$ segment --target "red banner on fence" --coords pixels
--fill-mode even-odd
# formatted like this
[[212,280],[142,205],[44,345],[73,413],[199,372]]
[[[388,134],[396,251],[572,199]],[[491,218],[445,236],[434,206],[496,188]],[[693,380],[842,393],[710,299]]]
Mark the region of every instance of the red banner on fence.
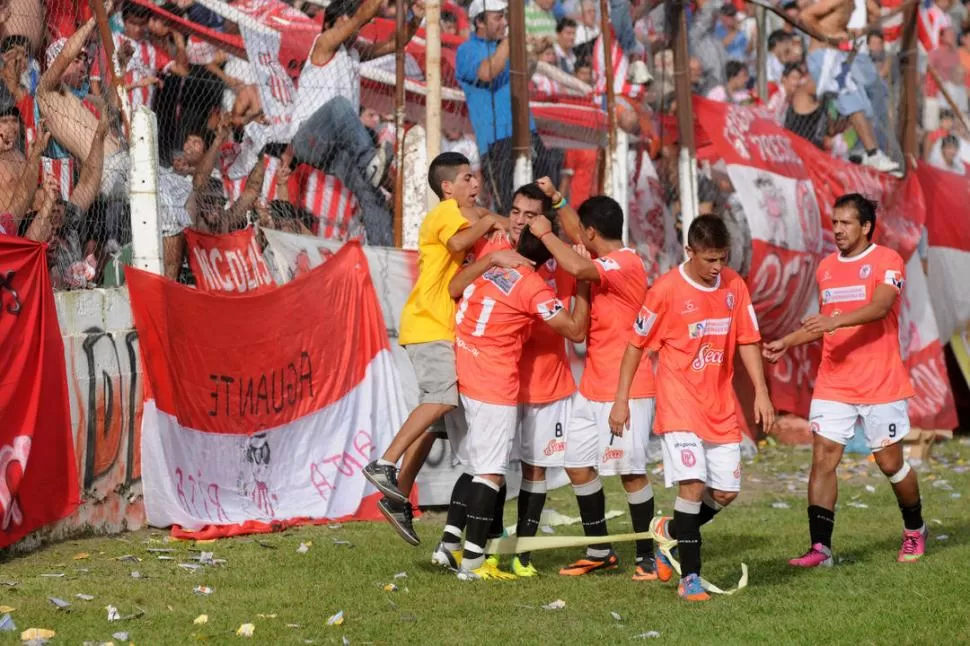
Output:
[[0,234],[0,549],[16,542],[31,532],[71,514],[79,504],[79,487],[71,427],[64,349],[47,268],[46,245]]
[[271,273],[261,251],[257,245],[251,227],[228,234],[216,235],[203,233],[189,229],[185,230],[190,267],[196,278],[198,289],[209,292],[238,294],[243,293],[251,294],[265,291],[275,286]]

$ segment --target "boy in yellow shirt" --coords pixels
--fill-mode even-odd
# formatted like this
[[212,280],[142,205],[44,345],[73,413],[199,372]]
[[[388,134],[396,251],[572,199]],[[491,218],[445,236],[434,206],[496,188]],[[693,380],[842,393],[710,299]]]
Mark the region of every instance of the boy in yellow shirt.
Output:
[[[416,546],[420,541],[412,526],[412,509],[408,498],[416,475],[435,438],[427,430],[459,405],[454,349],[455,329],[455,303],[448,291],[450,281],[460,269],[473,246],[494,229],[507,229],[507,220],[475,205],[480,187],[467,158],[459,153],[447,152],[439,155],[432,162],[428,171],[429,184],[441,202],[425,216],[419,231],[418,279],[402,311],[399,341],[405,348],[415,371],[419,392],[419,404],[411,413],[381,458],[366,465],[362,473],[385,497],[378,504],[383,514],[405,540]],[[509,267],[527,263],[525,259],[510,250],[490,254],[494,264]],[[399,479],[395,464],[408,451]]]

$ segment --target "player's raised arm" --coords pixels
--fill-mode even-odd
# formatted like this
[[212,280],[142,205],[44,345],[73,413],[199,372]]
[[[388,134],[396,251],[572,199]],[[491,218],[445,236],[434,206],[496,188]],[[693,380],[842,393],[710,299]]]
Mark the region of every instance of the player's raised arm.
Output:
[[575,243],[586,245],[589,241],[586,237],[579,217],[575,210],[568,204],[552,182],[550,178],[544,177],[536,181],[537,186],[553,201],[553,207],[557,212],[562,228],[569,240]]
[[461,297],[465,289],[492,266],[507,268],[513,268],[519,266],[527,266],[531,267],[535,264],[521,255],[517,252],[509,249],[503,249],[486,254],[465,267],[450,281],[448,289],[452,298],[456,300]]
[[[469,226],[463,228],[451,236],[445,243],[449,251],[456,253],[469,250],[486,234],[495,229],[502,229],[508,227],[500,217],[490,213],[486,213],[480,216]],[[467,209],[462,209],[462,213],[464,216]]]
[[564,270],[578,279],[593,282],[600,282],[600,275],[591,259],[580,256],[568,245],[553,233],[550,221],[545,216],[538,216],[530,222],[529,227],[533,234],[542,241],[545,246]]

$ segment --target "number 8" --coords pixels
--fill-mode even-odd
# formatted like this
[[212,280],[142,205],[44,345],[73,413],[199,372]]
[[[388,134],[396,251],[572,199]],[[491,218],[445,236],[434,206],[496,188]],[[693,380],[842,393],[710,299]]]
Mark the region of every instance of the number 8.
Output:
[[891,438],[895,438],[896,436],[897,428],[895,423],[891,423],[890,425],[889,423],[889,437]]

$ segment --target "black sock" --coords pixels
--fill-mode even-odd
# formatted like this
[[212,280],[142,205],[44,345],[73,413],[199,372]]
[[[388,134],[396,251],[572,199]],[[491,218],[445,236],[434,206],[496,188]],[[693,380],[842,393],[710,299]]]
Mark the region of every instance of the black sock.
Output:
[[499,489],[495,503],[495,508],[491,525],[488,532],[488,538],[497,538],[502,536],[504,532],[504,511],[507,495],[507,487],[504,483]]
[[466,530],[466,535],[462,566],[472,570],[480,566],[484,558],[484,549],[489,529],[493,521],[496,499],[498,495],[498,487],[489,481],[482,478],[475,477],[470,485],[467,499]]
[[831,550],[832,537],[834,526],[834,511],[815,505],[810,505],[808,509],[810,536],[811,543],[814,545],[820,543]]
[[876,154],[877,153],[879,149],[878,148],[874,148],[870,150],[868,150],[866,151],[868,156],[872,156]]
[[678,551],[681,567],[681,576],[685,577],[691,574],[699,574],[701,567],[701,556],[700,513],[701,503],[688,501],[678,497],[675,502],[673,522],[678,538]]
[[[590,482],[582,485],[572,485],[576,495],[585,535],[590,537],[607,536],[608,532],[605,517],[605,496],[600,479],[597,477]],[[608,554],[611,547],[610,543],[598,543],[587,547],[587,556],[593,558],[605,558]]]
[[[546,481],[531,481],[523,479],[517,503],[518,515],[516,534],[521,537],[532,537],[537,534],[542,510],[546,499]],[[521,563],[526,566],[530,561],[531,553],[523,552],[518,555]]]
[[441,541],[446,549],[457,550],[461,548],[461,537],[466,521],[466,508],[468,491],[472,482],[472,475],[463,472],[454,485],[447,514],[446,523]]
[[701,508],[699,514],[699,523],[702,526],[712,520],[723,508],[723,506],[716,502],[711,495],[709,491],[705,491],[704,495],[703,495]]
[[[647,484],[644,488],[637,492],[627,493],[628,503],[630,511],[633,530],[637,533],[649,531],[650,524],[655,512],[655,501],[651,484]],[[638,539],[636,543],[636,558],[637,562],[644,560],[652,560],[654,556],[654,543],[652,539]]]
[[904,527],[908,530],[918,530],[924,527],[924,523],[922,513],[921,499],[912,506],[899,505],[902,515],[904,523]]

